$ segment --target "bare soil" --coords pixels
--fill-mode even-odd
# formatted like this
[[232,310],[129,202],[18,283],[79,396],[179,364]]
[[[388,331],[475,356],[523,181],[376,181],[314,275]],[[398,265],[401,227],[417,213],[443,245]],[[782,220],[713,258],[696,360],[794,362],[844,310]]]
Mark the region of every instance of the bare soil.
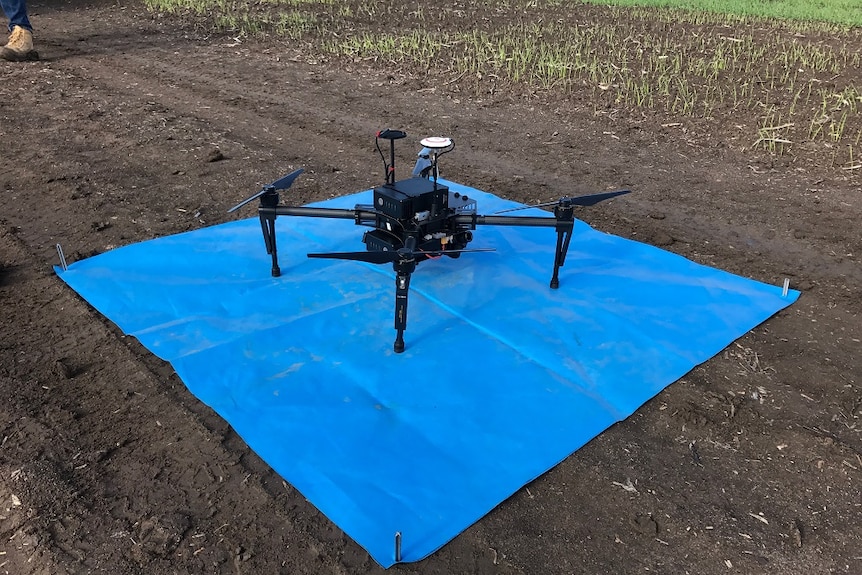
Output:
[[425,561],[393,567],[394,572],[427,574],[696,573],[700,575],[862,573],[862,367],[860,185],[854,171],[835,169],[814,150],[788,160],[742,150],[722,127],[593,107],[574,98],[501,91],[481,97],[435,78],[363,63],[327,62],[286,41],[209,36],[146,12],[138,3],[39,1],[30,5],[41,62],[0,65],[0,319],[0,574],[142,573],[289,574],[383,572],[368,555],[263,463],[222,420],[191,396],[173,372],[78,298],[52,272],[59,242],[71,261],[133,242],[228,221],[227,208],[298,166],[308,170],[291,191],[297,204],[353,192],[382,181],[382,166],[372,144],[375,130],[401,127],[414,136],[449,134],[460,144],[446,159],[444,176],[518,201],[529,202],[626,186],[635,193],[579,214],[598,229],[656,245],[728,271],[779,285],[786,278],[804,293],[798,302],[746,335],[518,493]]

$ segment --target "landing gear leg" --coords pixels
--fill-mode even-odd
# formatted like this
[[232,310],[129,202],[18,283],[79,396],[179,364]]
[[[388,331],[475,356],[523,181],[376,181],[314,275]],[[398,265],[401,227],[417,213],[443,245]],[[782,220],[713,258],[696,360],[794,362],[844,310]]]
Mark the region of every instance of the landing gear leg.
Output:
[[409,287],[412,272],[415,270],[416,263],[413,259],[406,261],[398,261],[393,264],[396,272],[396,286],[395,317],[394,326],[396,330],[396,337],[393,348],[396,353],[402,353],[405,348],[403,333],[406,329],[407,323],[407,314]]
[[554,268],[552,278],[550,284],[550,288],[555,289],[559,289],[559,277],[558,279],[559,268],[564,265],[569,246],[574,225],[574,218],[573,216],[574,208],[570,201],[563,199],[554,210],[556,219],[557,243],[556,241]]
[[279,197],[278,193],[274,191],[267,191],[260,199],[260,206],[259,211],[262,230],[267,253],[271,255],[272,261],[272,266],[271,273],[273,277],[279,277],[281,273],[278,262],[276,242],[275,224],[277,216],[275,209],[279,201]]

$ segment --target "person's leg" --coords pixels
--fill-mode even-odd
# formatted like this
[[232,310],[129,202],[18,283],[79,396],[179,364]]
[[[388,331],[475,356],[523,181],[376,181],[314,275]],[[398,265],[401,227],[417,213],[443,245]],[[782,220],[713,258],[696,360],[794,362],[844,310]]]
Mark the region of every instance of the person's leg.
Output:
[[0,5],[6,15],[9,19],[9,31],[12,31],[15,26],[19,26],[31,32],[32,32],[32,27],[28,17],[25,0],[0,0]]
[[0,0],[0,5],[10,21],[9,26],[10,33],[9,40],[0,50],[0,59],[16,62],[38,60],[39,57],[33,46],[32,29],[27,13],[25,0]]

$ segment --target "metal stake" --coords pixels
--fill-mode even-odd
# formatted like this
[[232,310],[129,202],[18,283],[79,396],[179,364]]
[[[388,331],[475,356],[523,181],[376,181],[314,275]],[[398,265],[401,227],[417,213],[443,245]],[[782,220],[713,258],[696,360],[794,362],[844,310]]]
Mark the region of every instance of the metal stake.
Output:
[[395,562],[401,562],[401,531],[395,533]]
[[789,287],[790,283],[790,279],[785,277],[783,285],[782,297],[786,297],[788,294]]
[[60,263],[61,268],[65,271],[67,270],[67,263],[61,246],[58,242],[56,245],[56,249],[59,257]]

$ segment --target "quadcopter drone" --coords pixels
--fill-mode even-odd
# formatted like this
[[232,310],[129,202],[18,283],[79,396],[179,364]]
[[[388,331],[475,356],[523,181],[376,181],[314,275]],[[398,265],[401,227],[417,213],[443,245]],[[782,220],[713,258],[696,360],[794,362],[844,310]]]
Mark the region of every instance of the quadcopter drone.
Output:
[[[492,215],[478,215],[476,200],[454,191],[438,181],[438,163],[440,156],[454,150],[454,141],[447,137],[430,137],[420,140],[422,147],[411,178],[395,180],[395,142],[408,136],[401,130],[385,129],[376,134],[375,143],[384,165],[385,183],[373,188],[373,205],[358,204],[352,209],[279,205],[279,191],[288,189],[303,171],[299,169],[273,182],[229,210],[233,212],[256,199],[260,200],[258,209],[265,247],[272,260],[272,277],[281,276],[277,253],[275,226],[277,216],[297,216],[354,220],[355,224],[371,228],[361,237],[367,250],[351,252],[307,253],[308,258],[342,259],[378,264],[392,264],[396,275],[394,352],[401,353],[405,348],[403,334],[407,325],[407,308],[410,279],[419,262],[442,256],[457,258],[463,253],[493,251],[493,249],[467,249],[477,225],[554,227],[557,235],[550,289],[559,288],[559,268],[564,265],[574,225],[574,207],[591,205],[630,192],[624,189],[576,197],[563,197],[556,201],[504,210]],[[553,205],[553,217],[500,215],[505,212]],[[379,141],[388,139],[390,156],[388,162]]]

